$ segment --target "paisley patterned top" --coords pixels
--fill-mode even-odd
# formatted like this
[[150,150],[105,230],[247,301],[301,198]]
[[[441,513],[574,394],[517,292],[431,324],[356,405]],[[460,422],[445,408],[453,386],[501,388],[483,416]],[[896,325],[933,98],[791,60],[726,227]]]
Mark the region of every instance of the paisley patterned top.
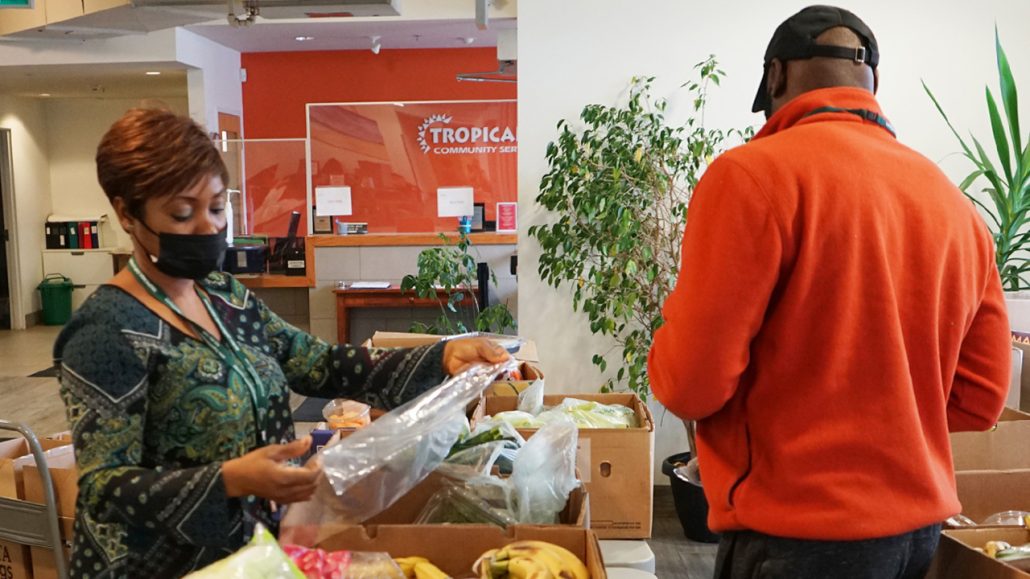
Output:
[[232,276],[216,272],[202,282],[226,330],[231,333],[262,378],[253,396],[237,368],[227,367],[212,348],[172,327],[134,298],[115,286],[102,286],[78,310],[56,340],[54,358],[60,369],[61,393],[73,433],[79,476],[79,489],[70,572],[73,578],[129,577],[178,577],[223,557],[241,547],[257,519],[274,526],[271,507],[265,500],[227,498],[220,472],[222,462],[254,450],[262,437],[273,443],[294,440],[288,391],[310,396],[353,398],[384,409],[400,405],[442,381],[442,345],[405,349],[368,349],[342,345],[334,347],[284,322]]

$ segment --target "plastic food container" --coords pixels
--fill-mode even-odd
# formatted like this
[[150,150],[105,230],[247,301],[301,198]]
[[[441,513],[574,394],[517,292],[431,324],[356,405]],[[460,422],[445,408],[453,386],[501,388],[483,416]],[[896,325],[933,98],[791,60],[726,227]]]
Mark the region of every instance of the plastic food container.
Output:
[[352,428],[361,428],[371,423],[370,413],[371,409],[369,405],[352,400],[342,399],[336,399],[329,402],[323,409],[323,415],[326,420],[329,429],[334,430]]

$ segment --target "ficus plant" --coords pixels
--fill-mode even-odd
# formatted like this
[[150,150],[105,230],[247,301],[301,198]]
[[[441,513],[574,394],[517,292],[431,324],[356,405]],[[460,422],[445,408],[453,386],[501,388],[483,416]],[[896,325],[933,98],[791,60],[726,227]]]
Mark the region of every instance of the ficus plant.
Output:
[[[410,328],[412,332],[449,335],[477,331],[500,333],[516,329],[516,322],[506,304],[500,303],[481,308],[476,293],[478,285],[477,266],[475,258],[470,254],[471,240],[462,232],[455,244],[445,234],[439,234],[444,245],[423,250],[417,258],[418,274],[404,276],[401,285],[402,292],[410,291],[421,298],[438,298],[438,289],[443,288],[446,298],[440,300],[440,316],[431,324],[415,321]],[[497,282],[494,272],[489,270],[490,281],[496,288]]]
[[689,93],[690,113],[684,124],[672,126],[667,120],[668,100],[651,96],[653,77],[632,79],[625,102],[617,107],[593,104],[584,107],[577,122],[559,121],[558,138],[545,149],[549,168],[541,180],[537,202],[548,210],[549,222],[529,227],[528,234],[538,240],[542,250],[538,267],[540,277],[553,287],[571,287],[574,309],[586,313],[591,332],[611,337],[615,344],[610,351],[594,353],[591,361],[604,373],[615,350],[621,349],[618,369],[602,388],[605,392],[627,387],[647,400],[650,390],[646,363],[654,333],[663,322],[661,308],[673,288],[679,272],[681,242],[692,191],[712,158],[732,143],[739,143],[749,138],[753,131],[710,129],[703,124],[710,88],[725,76],[713,56],[695,66],[697,78],[681,86]]
[[[982,210],[995,242],[996,258],[1004,289],[1014,291],[1030,288],[1030,259],[1025,252],[1030,246],[1030,228],[1026,227],[1030,219],[1030,134],[1024,142],[1021,137],[1018,113],[1018,93],[1009,62],[995,30],[995,44],[1000,93],[1004,119],[999,110],[998,103],[989,87],[985,87],[987,108],[992,130],[995,162],[978,139],[971,134],[968,141],[960,135],[925,82],[923,87],[949,128],[961,145],[964,157],[972,163],[972,171],[961,181],[959,188]],[[978,187],[980,191],[987,194],[991,205],[984,204],[975,194]]]

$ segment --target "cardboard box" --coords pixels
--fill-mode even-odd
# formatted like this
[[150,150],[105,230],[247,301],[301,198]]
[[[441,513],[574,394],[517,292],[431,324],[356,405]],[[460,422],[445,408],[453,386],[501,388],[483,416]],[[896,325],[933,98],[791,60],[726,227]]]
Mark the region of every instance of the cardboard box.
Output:
[[1017,470],[977,470],[956,472],[956,481],[959,499],[962,505],[962,514],[979,524],[992,515],[1012,510],[1030,511],[1030,469],[1021,469]]
[[[0,497],[15,499],[25,499],[24,470],[24,463],[18,460],[30,453],[28,443],[22,438],[0,442]],[[33,565],[30,552],[39,549],[41,558],[48,556],[45,549],[31,548],[27,546],[7,541],[0,541],[0,578],[9,579],[31,579]],[[56,440],[49,438],[42,438],[38,440],[45,451],[70,444],[70,440],[63,438]],[[50,552],[49,566],[53,568],[53,558]]]
[[[431,344],[438,342],[446,337],[442,335],[376,331],[371,339],[363,343],[364,347],[401,348],[408,348]],[[522,347],[512,355],[519,361],[539,363],[539,355],[535,343],[530,340],[526,340]]]
[[1024,420],[1030,420],[1030,413],[1009,407],[1004,408],[998,422]]
[[31,579],[31,571],[30,548],[16,543],[4,541],[0,541],[0,578],[9,579]]
[[[636,394],[628,393],[607,394],[548,395],[543,399],[546,407],[558,406],[567,397],[609,404],[618,404],[633,408],[641,427],[629,429],[580,429],[577,453],[577,465],[591,499],[590,527],[602,539],[645,539],[651,537],[653,498],[654,422],[649,409]],[[518,399],[514,396],[487,396],[473,413],[473,422],[498,413],[516,409]],[[535,429],[519,430],[527,438],[535,433]]]
[[[69,445],[65,445],[46,451],[47,465],[54,488],[58,511],[58,515],[64,517],[74,517],[78,489],[77,482],[78,478],[73,447]],[[24,469],[25,500],[41,503],[45,502],[41,476],[32,455],[20,458],[14,461]]]
[[[32,579],[58,579],[53,550],[39,547],[31,547]],[[59,522],[61,529],[63,555],[66,562],[70,560],[71,544],[72,543],[74,519],[67,517],[60,517]]]
[[425,557],[447,574],[456,577],[468,577],[476,560],[485,552],[518,540],[541,540],[561,546],[569,550],[585,563],[592,579],[607,579],[596,535],[590,530],[573,527],[547,526],[516,526],[507,530],[487,525],[440,525],[428,530],[426,526],[408,525],[350,527],[324,540],[316,546],[329,550],[342,550],[386,552],[395,557],[418,556]]
[[1004,470],[1030,468],[1030,420],[1006,420],[999,423],[994,429],[984,432],[960,432],[950,434],[955,471],[972,470]]
[[1030,530],[1018,527],[958,529],[944,531],[932,565],[927,575],[927,579],[1030,579],[1030,573],[1026,572],[991,558],[975,549],[983,547],[988,541],[999,540],[1018,545],[1030,542]]

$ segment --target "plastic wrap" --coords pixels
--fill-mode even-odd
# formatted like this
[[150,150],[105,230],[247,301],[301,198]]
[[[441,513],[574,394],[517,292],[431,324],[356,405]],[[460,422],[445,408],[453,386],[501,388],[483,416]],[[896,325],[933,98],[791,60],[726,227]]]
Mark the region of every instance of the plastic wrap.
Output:
[[283,550],[293,561],[307,579],[405,579],[405,574],[388,553],[340,551],[327,552],[320,549],[314,549],[293,545],[283,545]]
[[234,554],[188,575],[185,579],[306,579],[305,574],[301,572],[281,548],[268,530],[259,523],[250,542]]
[[[496,375],[516,365],[514,359],[504,363],[491,366],[476,365],[407,403],[331,446],[324,448],[313,460],[321,460],[324,475],[312,501],[291,505],[283,522],[283,530],[317,527],[329,523],[360,523],[380,513],[413,488],[440,465],[462,433],[468,429],[464,409],[486,389]],[[296,543],[307,544],[302,540],[292,540]]]

